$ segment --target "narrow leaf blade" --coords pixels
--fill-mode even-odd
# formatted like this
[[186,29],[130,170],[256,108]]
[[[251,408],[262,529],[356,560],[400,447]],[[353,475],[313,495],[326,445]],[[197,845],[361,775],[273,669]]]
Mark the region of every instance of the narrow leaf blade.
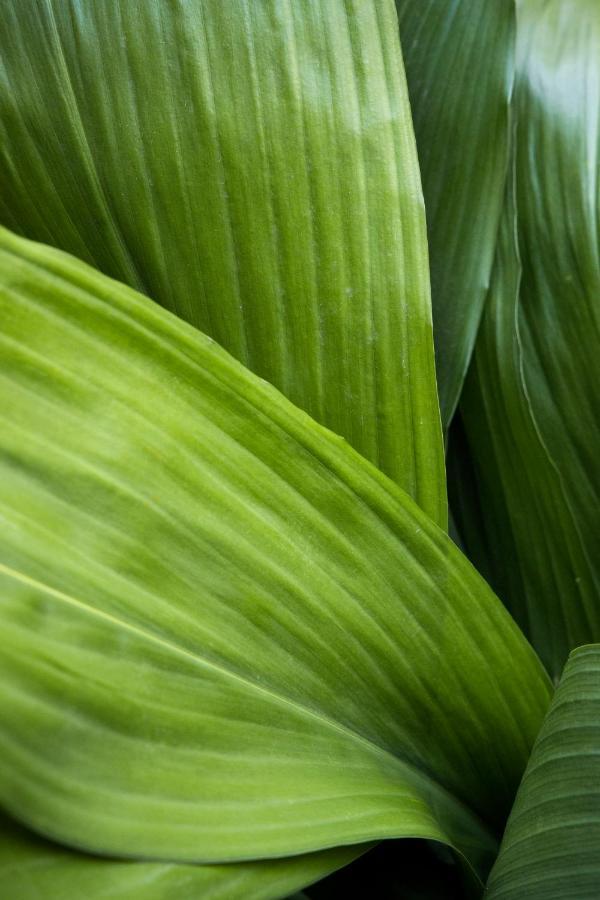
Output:
[[600,19],[595,2],[521,2],[518,17],[518,77],[515,93],[516,127],[514,189],[505,213],[504,234],[488,305],[477,344],[472,375],[462,405],[462,415],[481,495],[496,587],[555,677],[559,676],[571,648],[600,639],[600,482],[597,461],[600,450],[600,407],[598,400],[600,315],[597,299],[600,291],[598,162],[600,157]]
[[575,650],[570,657],[532,753],[505,832],[499,857],[491,874],[486,894],[488,900],[596,900],[600,884],[600,645],[590,645]]
[[415,128],[427,215],[437,373],[443,424],[447,428],[455,410],[471,356],[491,274],[509,156],[509,105],[514,75],[514,0],[396,0],[402,45]]

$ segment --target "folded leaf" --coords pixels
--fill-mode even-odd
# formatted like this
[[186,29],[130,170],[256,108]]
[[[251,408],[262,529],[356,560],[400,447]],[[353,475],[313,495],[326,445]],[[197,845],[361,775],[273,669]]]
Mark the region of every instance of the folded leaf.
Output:
[[509,103],[514,74],[514,0],[396,0],[402,46],[412,109],[427,213],[437,373],[443,424],[447,427],[456,407],[473,348],[491,274],[509,155]]
[[600,884],[600,645],[590,645],[576,650],[571,654],[547,716],[537,739],[509,820],[498,859],[491,874],[486,896],[490,900],[597,900]]
[[12,814],[60,841],[101,852],[193,861],[217,861],[286,855],[392,836],[422,836],[450,843],[484,871],[494,844],[486,826],[501,828],[549,699],[549,685],[537,658],[497,599],[447,536],[389,479],[194,329],[151,302],[62,253],[1,232],[0,243],[0,305],[5,322],[0,359],[0,514],[4,522],[0,561],[2,645],[0,651],[0,799]]
[[393,1],[291,0],[204,0],[200,3],[112,2],[83,4],[75,0],[3,0],[0,40],[0,221],[24,235],[63,248],[147,294],[204,331],[321,422],[343,436],[407,490],[442,527],[446,521],[445,476],[434,367],[425,220],[417,159]]
[[344,848],[286,859],[232,864],[199,866],[167,863],[131,862],[97,858],[73,851],[40,838],[5,817],[0,817],[0,880],[4,896],[21,900],[75,900],[171,900],[175,897],[179,900],[277,900],[344,865],[362,851],[358,848]]
[[555,563],[568,556],[569,546],[561,541],[568,528],[562,529],[558,512],[563,506],[560,487],[538,435],[521,377],[522,347],[519,340],[518,317],[521,267],[516,236],[516,213],[512,178],[501,225],[498,251],[484,319],[462,400],[460,416],[468,441],[463,441],[458,416],[450,432],[449,457],[450,496],[461,534],[473,562],[508,605],[524,631],[529,635],[554,673],[573,635],[566,632],[563,624],[567,617],[574,621],[577,607],[566,610],[573,592],[568,568],[561,583],[556,580],[562,569]]
[[598,399],[600,318],[600,259],[598,253],[599,200],[597,175],[600,156],[600,19],[597,2],[529,0],[518,6],[518,79],[515,95],[516,118],[514,208],[506,208],[503,240],[488,308],[478,340],[473,370],[461,410],[478,480],[493,567],[498,574],[494,583],[556,678],[571,648],[600,638],[600,404]]

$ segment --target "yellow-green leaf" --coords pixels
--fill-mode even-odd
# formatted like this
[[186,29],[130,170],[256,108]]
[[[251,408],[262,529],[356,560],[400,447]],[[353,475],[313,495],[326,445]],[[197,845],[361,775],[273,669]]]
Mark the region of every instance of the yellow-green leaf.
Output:
[[0,232],[0,307],[4,324],[0,342],[0,513],[3,523],[0,563],[0,800],[11,813],[45,835],[95,852],[181,861],[228,861],[281,856],[405,835],[433,838],[455,847],[484,875],[549,699],[548,682],[539,661],[505,610],[451,540],[393,482],[194,329],[150,301],[55,250]]
[[38,0],[0,0],[0,221],[24,235],[64,249],[145,293],[213,337],[238,359],[351,444],[404,487],[443,528],[446,521],[445,475],[434,366],[425,219],[418,166],[393,0],[204,0],[197,2]]
[[278,900],[343,866],[361,852],[360,848],[343,848],[285,859],[229,864],[197,865],[103,859],[74,851],[42,839],[0,814],[0,881],[4,897],[18,900],[71,900],[149,900],[197,900]]

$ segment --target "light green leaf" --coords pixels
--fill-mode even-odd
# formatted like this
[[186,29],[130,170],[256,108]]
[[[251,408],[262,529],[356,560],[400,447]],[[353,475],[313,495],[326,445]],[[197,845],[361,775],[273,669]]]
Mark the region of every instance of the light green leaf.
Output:
[[348,863],[361,852],[361,848],[344,848],[286,859],[244,863],[200,866],[167,863],[133,862],[92,857],[46,841],[8,819],[0,816],[0,881],[4,897],[18,900],[79,900],[192,900],[277,900]]
[[498,859],[491,874],[486,896],[490,900],[597,900],[600,890],[600,645],[591,645],[577,649],[571,654],[547,716],[537,739],[509,820]]
[[434,368],[425,216],[393,0],[302,0],[204,0],[192,3],[158,3],[153,0],[82,3],[77,0],[0,0],[0,221],[24,235],[64,249],[147,294],[213,337],[238,359],[351,444],[404,487],[443,528],[446,522],[445,473]]
[[598,247],[600,128],[600,17],[597,3],[570,0],[530,2],[518,6],[518,80],[515,97],[516,129],[514,197],[505,212],[504,236],[491,293],[461,411],[478,479],[494,583],[554,675],[558,677],[571,647],[600,639],[600,406],[597,386],[600,379],[600,261]]
[[0,232],[0,304],[4,321],[0,358],[0,512],[3,522],[0,568],[0,706],[0,800],[14,816],[62,842],[100,852],[191,861],[223,861],[286,855],[404,835],[432,838],[456,846],[482,874],[495,847],[489,832],[501,829],[550,696],[546,676],[533,652],[497,599],[448,537],[394,483],[195,330],[151,302],[68,256]]
[[396,0],[402,46],[412,109],[427,212],[437,374],[443,425],[448,426],[456,407],[471,356],[491,274],[509,155],[509,103],[514,74],[514,0]]

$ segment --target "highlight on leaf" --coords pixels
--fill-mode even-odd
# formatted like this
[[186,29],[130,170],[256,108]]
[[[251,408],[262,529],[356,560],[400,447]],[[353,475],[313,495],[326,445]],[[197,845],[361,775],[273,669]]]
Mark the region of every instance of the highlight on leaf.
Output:
[[334,900],[351,895],[397,900],[596,900],[600,893],[599,725],[600,721],[600,561],[599,253],[600,13],[596,0],[87,0],[0,0],[0,757],[0,896],[19,900]]
[[541,665],[499,602],[447,536],[390,480],[194,329],[141,296],[62,253],[3,233],[0,239],[0,300],[7,325],[2,340],[1,512],[7,526],[0,559],[2,646],[0,798],[9,812],[49,837],[98,853],[203,863],[283,856],[401,835],[420,836],[453,845],[482,877],[550,696]]
[[442,442],[434,366],[426,228],[418,163],[393,0],[359,3],[342,0],[197,0],[193,2],[40,0],[3,0],[0,36],[0,222],[23,235],[64,249],[144,293],[204,331],[311,415],[341,435],[406,489],[443,528],[447,520]]
[[519,4],[514,157],[501,237],[490,294],[461,409],[481,509],[489,513],[471,523],[469,505],[462,506],[462,533],[477,562],[482,526],[487,547],[486,562],[496,588],[554,676],[558,678],[571,648],[600,639],[600,466],[600,409],[596,387],[600,373],[600,356],[598,352],[600,271],[598,248],[599,199],[597,174],[600,156],[600,20],[596,3],[586,2],[528,2]]

